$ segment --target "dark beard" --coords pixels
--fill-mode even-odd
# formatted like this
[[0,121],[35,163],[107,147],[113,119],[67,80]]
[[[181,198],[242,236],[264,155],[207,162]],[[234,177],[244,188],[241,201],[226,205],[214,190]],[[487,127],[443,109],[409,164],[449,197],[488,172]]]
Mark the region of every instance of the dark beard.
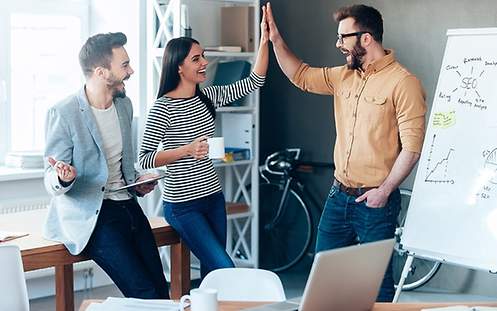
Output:
[[365,54],[366,56],[366,50],[360,45],[360,41],[357,41],[354,47],[350,52],[351,58],[351,63],[348,63],[347,66],[350,69],[354,70],[362,68],[363,62],[364,64],[363,57]]
[[[126,96],[126,91],[123,87],[123,90],[120,90],[114,89],[112,95],[114,99],[117,98],[125,98]],[[116,81],[113,75],[109,80],[108,78],[108,84],[112,86],[113,85],[119,85],[125,81],[129,79],[130,76],[126,76],[123,80],[119,81]]]
[[126,93],[125,90],[121,91],[116,90],[113,92],[113,96],[114,100],[116,98],[124,98],[126,97]]

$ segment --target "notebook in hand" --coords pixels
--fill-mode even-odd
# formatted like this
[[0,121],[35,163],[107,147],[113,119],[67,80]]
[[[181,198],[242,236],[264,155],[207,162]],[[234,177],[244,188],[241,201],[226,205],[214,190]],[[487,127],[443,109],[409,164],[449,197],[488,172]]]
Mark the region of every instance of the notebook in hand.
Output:
[[123,186],[118,188],[109,190],[109,192],[115,192],[120,191],[137,186],[138,185],[155,182],[168,176],[168,174],[164,172],[148,179],[142,180],[129,184]]

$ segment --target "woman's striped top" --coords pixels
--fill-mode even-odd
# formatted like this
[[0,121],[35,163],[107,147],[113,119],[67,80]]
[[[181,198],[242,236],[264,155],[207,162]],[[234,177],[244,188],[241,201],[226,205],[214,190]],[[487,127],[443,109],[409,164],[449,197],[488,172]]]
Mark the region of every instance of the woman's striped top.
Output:
[[[188,98],[171,98],[164,96],[157,100],[149,112],[139,156],[140,165],[144,169],[154,168],[155,159],[160,145],[163,150],[175,149],[190,143],[195,139],[202,136],[213,137],[215,129],[215,124],[213,119],[199,96]],[[168,177],[165,177],[165,185],[162,197],[165,202],[182,202],[197,199],[221,191],[221,187],[212,162],[207,156],[199,161],[189,156],[166,165]],[[218,108],[243,97],[263,85],[265,78],[252,72],[249,77],[226,86],[210,86],[201,90],[214,104]]]

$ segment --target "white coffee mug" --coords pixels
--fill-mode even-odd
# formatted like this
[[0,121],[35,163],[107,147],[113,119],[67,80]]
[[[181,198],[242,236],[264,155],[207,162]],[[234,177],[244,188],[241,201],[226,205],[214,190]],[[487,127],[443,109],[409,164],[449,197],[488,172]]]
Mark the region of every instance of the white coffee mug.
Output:
[[190,311],[218,311],[217,291],[216,289],[204,288],[203,289],[199,288],[190,290],[190,295],[185,295],[181,297],[180,302],[180,310],[185,310],[187,300],[190,304]]
[[208,155],[210,159],[223,159],[225,155],[224,141],[224,137],[212,137],[214,138],[209,138],[208,137],[207,142],[209,146],[209,151]]

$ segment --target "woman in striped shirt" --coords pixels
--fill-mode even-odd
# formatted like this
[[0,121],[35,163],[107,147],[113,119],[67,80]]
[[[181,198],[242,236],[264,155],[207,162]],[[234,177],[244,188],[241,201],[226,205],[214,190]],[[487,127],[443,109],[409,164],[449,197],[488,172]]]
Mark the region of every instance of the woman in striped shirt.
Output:
[[[224,196],[211,160],[207,158],[208,150],[207,138],[214,136],[215,126],[215,110],[248,94],[263,85],[268,65],[268,34],[264,9],[261,25],[261,39],[258,53],[253,70],[249,77],[226,86],[212,86],[200,89],[198,85],[206,80],[206,70],[208,62],[204,56],[204,51],[197,40],[185,37],[169,40],[164,52],[158,97],[148,116],[139,157],[140,165],[145,169],[167,166],[168,175],[165,179],[165,185],[163,195],[165,219],[171,224],[201,262],[201,274],[202,278],[211,270],[235,266],[225,250],[227,223]],[[160,143],[162,148],[158,150]]]

